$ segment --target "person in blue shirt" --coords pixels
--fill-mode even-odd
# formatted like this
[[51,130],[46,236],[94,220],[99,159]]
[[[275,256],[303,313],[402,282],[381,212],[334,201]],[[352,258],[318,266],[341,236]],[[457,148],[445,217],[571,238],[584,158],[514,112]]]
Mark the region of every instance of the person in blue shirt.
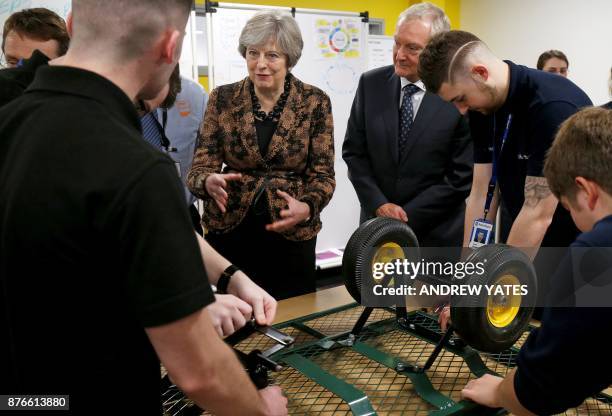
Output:
[[[541,327],[532,331],[519,353],[517,367],[504,378],[488,375],[469,382],[462,391],[463,397],[491,407],[503,407],[516,415],[541,415],[556,414],[579,405],[587,398],[608,387],[612,382],[612,363],[608,358],[609,346],[601,340],[601,332],[609,329],[612,321],[612,260],[610,254],[612,246],[612,174],[612,112],[601,108],[591,108],[580,111],[564,122],[550,150],[544,170],[551,191],[569,212],[575,223],[582,232],[571,246],[553,278],[554,287],[550,296],[555,298],[568,287],[573,287],[577,296],[581,289],[575,283],[597,270],[597,285],[592,281],[591,289],[599,293],[601,297],[592,296],[590,302],[575,303],[575,307],[551,307],[544,310]],[[606,252],[598,266],[580,260],[596,252]]]
[[474,170],[472,188],[467,203],[464,228],[464,246],[468,246],[474,222],[483,218],[494,225],[500,197],[509,213],[512,225],[506,240],[507,244],[524,249],[532,258],[538,275],[538,306],[544,306],[543,295],[549,291],[548,282],[554,271],[550,256],[537,255],[540,247],[567,247],[576,238],[578,231],[567,212],[561,208],[546,182],[542,170],[546,154],[561,123],[583,107],[592,106],[591,100],[581,89],[566,78],[501,60],[475,35],[462,31],[450,31],[434,36],[420,56],[419,72],[428,90],[435,92],[445,100],[455,104],[460,112],[469,114],[471,132],[474,143]]
[[[166,87],[155,99],[144,102],[145,113],[141,118],[145,140],[154,146],[167,153],[175,162],[185,189],[186,202],[190,207],[195,203],[196,199],[187,188],[185,182],[188,171],[192,164],[195,148],[208,100],[208,95],[200,84],[181,75],[179,65],[177,65]],[[199,213],[196,220],[199,224]]]
[[[200,84],[183,76],[180,77],[181,91],[177,96],[174,105],[167,110],[167,117],[166,134],[173,149],[170,155],[178,165],[180,171],[182,183],[186,184],[187,173],[191,166],[195,152],[195,148],[208,100],[208,95]],[[186,201],[191,206],[196,200],[195,196],[185,186]],[[164,109],[158,107],[157,112],[158,119],[163,121],[164,117]]]

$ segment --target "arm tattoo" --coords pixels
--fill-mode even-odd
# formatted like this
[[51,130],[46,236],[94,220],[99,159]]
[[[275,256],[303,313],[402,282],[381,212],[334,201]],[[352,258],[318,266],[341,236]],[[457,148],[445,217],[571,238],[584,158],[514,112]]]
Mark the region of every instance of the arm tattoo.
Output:
[[527,176],[526,179],[524,189],[524,205],[528,207],[535,207],[542,200],[548,198],[552,193],[548,185],[546,178],[542,177]]

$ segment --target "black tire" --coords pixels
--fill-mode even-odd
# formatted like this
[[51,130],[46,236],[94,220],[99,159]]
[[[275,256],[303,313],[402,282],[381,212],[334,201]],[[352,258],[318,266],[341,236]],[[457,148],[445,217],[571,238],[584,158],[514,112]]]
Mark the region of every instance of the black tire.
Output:
[[[361,289],[365,279],[370,279],[372,275],[372,254],[374,249],[388,243],[394,243],[402,248],[409,247],[418,248],[418,241],[412,229],[405,223],[398,220],[382,217],[376,217],[365,222],[353,233],[347,244],[343,255],[342,272],[346,289],[357,302],[361,303]],[[409,254],[404,249],[404,257],[408,258]],[[419,252],[410,254],[413,258]]]
[[466,296],[451,296],[451,320],[456,331],[465,342],[474,348],[483,352],[496,353],[506,350],[514,344],[524,332],[529,323],[537,297],[537,281],[534,267],[526,254],[518,249],[506,245],[499,244],[483,246],[477,249],[469,255],[465,262],[477,263],[483,262],[485,272],[481,275],[474,273],[462,279],[455,279],[454,283],[480,286],[507,283],[508,279],[519,284],[528,286],[528,293],[519,297],[514,297],[510,303],[519,309],[501,305],[498,314],[495,309],[484,305],[500,305],[495,303],[496,296],[489,297],[484,288],[478,295]]

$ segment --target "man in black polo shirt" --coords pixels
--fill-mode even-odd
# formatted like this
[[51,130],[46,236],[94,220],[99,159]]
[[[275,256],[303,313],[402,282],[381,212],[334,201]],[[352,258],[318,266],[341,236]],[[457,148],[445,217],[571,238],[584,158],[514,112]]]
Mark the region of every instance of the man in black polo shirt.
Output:
[[28,92],[0,110],[0,322],[0,394],[70,394],[70,409],[79,414],[160,414],[160,358],[175,383],[203,407],[217,414],[286,414],[286,401],[277,387],[257,392],[231,351],[217,335],[204,308],[213,298],[173,161],[144,142],[133,101],[137,96],[147,99],[155,96],[167,81],[179,57],[191,0],[75,0],[68,26],[73,36],[68,55],[39,70]]
[[[428,89],[436,92],[445,100],[454,103],[463,114],[471,109],[469,116],[474,142],[475,163],[472,189],[466,206],[464,246],[468,246],[474,221],[482,219],[494,224],[500,194],[513,222],[506,244],[525,249],[534,259],[540,246],[551,247],[567,247],[575,238],[578,232],[570,217],[550,191],[542,172],[545,156],[561,123],[583,107],[593,105],[586,94],[566,78],[531,69],[497,58],[479,38],[469,32],[451,31],[435,36],[421,55],[419,72]],[[553,271],[549,253],[545,253],[548,258],[540,257],[535,259],[540,284],[538,291],[542,295],[548,292],[547,282]]]

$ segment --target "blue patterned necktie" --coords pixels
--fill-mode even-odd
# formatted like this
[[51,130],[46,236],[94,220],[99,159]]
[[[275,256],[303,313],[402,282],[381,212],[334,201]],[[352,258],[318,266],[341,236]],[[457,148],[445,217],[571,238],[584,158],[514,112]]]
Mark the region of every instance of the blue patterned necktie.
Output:
[[400,110],[400,126],[398,145],[400,158],[407,147],[409,133],[413,124],[414,116],[414,111],[411,97],[422,89],[414,84],[408,84],[402,88],[403,94]]
[[143,134],[144,139],[149,143],[158,149],[162,150],[162,139],[159,126],[159,123],[155,117],[154,112],[150,112],[143,116],[140,121],[142,126]]

